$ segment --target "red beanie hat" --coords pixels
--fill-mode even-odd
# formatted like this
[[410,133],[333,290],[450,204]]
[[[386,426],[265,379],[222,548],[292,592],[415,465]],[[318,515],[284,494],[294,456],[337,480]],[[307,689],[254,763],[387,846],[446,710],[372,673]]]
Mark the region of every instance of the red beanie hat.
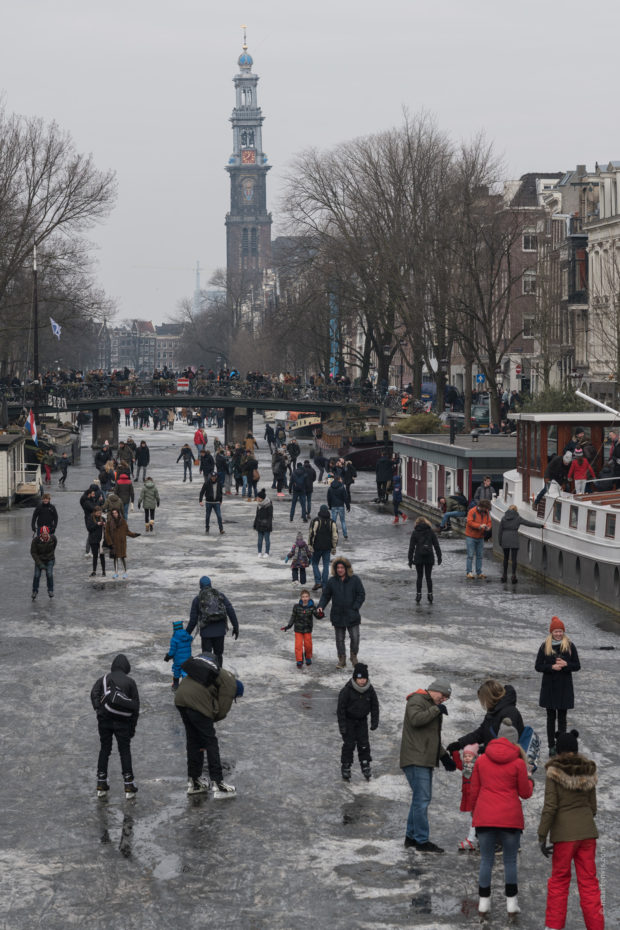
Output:
[[565,632],[565,625],[557,616],[553,616],[551,621],[549,629],[550,634],[557,629],[561,630]]

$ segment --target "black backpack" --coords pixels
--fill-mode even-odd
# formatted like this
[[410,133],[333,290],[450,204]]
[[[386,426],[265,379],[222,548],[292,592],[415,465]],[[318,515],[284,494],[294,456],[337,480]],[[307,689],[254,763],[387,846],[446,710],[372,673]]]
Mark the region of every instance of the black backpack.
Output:
[[427,556],[432,555],[433,551],[432,538],[430,534],[424,534],[424,536],[418,541],[417,546],[417,554],[423,557]]
[[129,697],[114,681],[110,674],[106,674],[103,678],[103,695],[101,699],[101,704],[105,710],[112,714],[123,717],[131,717],[137,709],[135,700]]
[[200,589],[199,598],[199,615],[198,620],[199,628],[202,629],[210,624],[227,620],[227,614],[226,605],[223,595],[211,586]]

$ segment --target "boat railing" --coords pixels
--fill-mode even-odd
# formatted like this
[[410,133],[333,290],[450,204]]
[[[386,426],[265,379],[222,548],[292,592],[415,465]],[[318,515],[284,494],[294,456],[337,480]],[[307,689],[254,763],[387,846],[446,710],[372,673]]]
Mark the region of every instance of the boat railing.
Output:
[[38,488],[41,483],[41,464],[36,465],[26,465],[21,468],[16,468],[14,472],[16,487],[20,485],[33,484]]

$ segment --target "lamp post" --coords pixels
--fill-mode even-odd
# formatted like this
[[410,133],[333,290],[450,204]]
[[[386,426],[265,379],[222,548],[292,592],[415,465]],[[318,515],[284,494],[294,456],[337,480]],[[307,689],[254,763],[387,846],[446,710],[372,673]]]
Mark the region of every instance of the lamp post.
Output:
[[34,381],[33,379],[34,393],[33,407],[35,424],[38,422],[39,416],[39,354],[38,331],[38,293],[37,270],[37,263],[36,244],[33,248],[33,349]]

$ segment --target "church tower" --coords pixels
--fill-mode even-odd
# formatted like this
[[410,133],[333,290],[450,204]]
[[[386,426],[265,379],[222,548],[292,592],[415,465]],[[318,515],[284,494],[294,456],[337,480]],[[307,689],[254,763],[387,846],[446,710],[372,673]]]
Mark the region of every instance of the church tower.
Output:
[[253,60],[247,50],[245,27],[243,49],[238,61],[239,71],[233,79],[236,95],[236,103],[230,119],[233,132],[233,151],[226,168],[230,177],[230,211],[226,217],[227,255],[227,271],[229,277],[244,281],[255,293],[262,281],[264,271],[271,267],[271,229],[272,219],[266,205],[266,178],[270,167],[262,147],[262,128],[263,118],[257,99],[258,76],[252,73]]

